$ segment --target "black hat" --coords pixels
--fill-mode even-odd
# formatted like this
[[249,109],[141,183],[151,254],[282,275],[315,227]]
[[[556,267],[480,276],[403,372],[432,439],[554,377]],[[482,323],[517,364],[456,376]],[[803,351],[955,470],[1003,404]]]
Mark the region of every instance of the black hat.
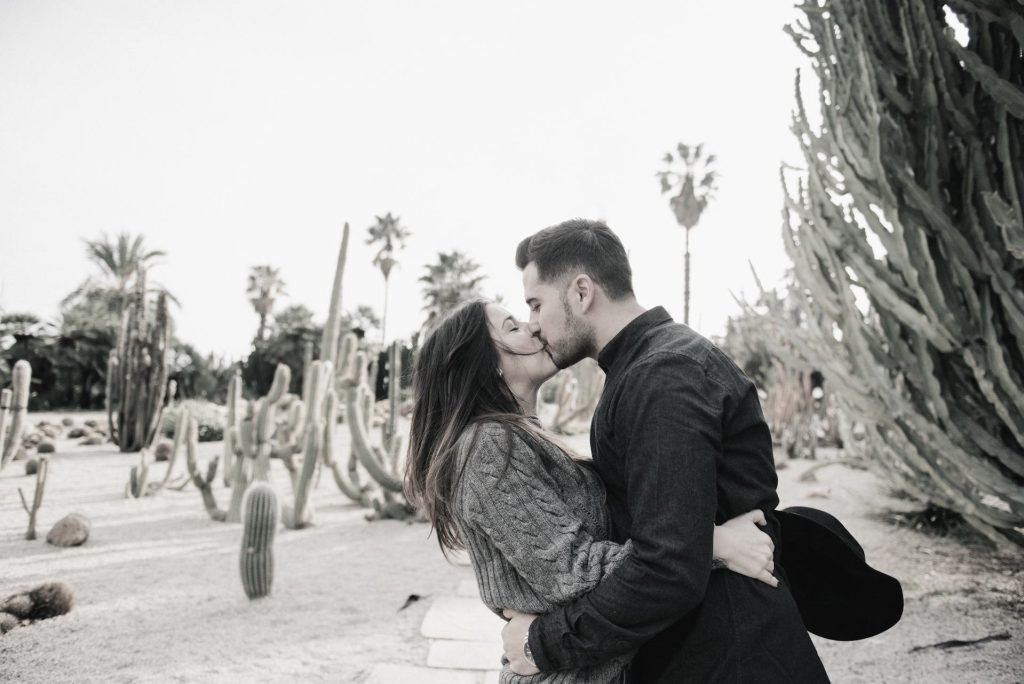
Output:
[[806,506],[774,511],[781,525],[781,562],[789,581],[789,587],[808,631],[824,638],[842,641],[863,639],[882,633],[897,623],[901,617],[904,603],[901,585],[897,579],[872,568],[866,563],[863,549],[846,528],[833,515]]

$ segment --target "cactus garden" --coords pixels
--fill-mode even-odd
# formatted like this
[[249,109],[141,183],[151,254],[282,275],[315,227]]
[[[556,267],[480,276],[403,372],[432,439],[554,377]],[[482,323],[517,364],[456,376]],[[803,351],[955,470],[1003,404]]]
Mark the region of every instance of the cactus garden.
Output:
[[[0,576],[0,682],[308,682],[489,684],[499,681],[502,621],[482,606],[467,552],[442,555],[429,515],[406,484],[421,349],[449,313],[473,299],[498,302],[534,334],[515,256],[521,238],[577,214],[608,222],[627,248],[638,303],[658,307],[711,340],[753,380],[772,439],[780,506],[815,506],[842,519],[874,567],[899,579],[906,603],[899,624],[861,643],[812,639],[833,682],[1020,683],[1024,668],[1024,0],[803,0],[799,3],[654,3],[628,15],[589,3],[498,17],[496,8],[404,5],[397,12],[338,4],[242,6],[223,0],[177,9],[99,1],[73,9],[15,0],[0,5],[0,206]],[[591,420],[608,395],[597,353],[542,377],[534,416],[546,436],[585,460],[591,452]]]

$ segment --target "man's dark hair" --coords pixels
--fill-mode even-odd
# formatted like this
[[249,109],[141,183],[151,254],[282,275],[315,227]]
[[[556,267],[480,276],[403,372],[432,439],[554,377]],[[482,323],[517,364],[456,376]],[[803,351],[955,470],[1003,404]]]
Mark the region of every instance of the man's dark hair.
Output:
[[531,262],[535,262],[540,280],[548,282],[564,277],[572,271],[583,272],[601,286],[610,299],[615,300],[633,294],[631,269],[626,252],[620,240],[604,222],[576,218],[544,229],[521,241],[518,246],[516,256],[517,267],[522,271]]

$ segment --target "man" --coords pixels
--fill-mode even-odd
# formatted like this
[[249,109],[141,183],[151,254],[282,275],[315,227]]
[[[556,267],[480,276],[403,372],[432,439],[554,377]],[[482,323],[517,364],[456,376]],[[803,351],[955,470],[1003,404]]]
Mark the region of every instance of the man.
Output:
[[596,358],[606,375],[606,384],[593,420],[590,439],[593,461],[606,486],[614,541],[633,540],[634,554],[591,592],[559,610],[538,617],[509,612],[503,638],[511,669],[519,674],[582,667],[637,649],[629,681],[643,683],[738,682],[815,684],[829,681],[790,593],[781,565],[770,564],[782,581],[776,588],[734,573],[711,573],[713,525],[756,507],[766,513],[769,533],[779,548],[779,526],[773,512],[778,503],[771,439],[753,383],[719,349],[688,327],[675,323],[661,306],[646,311],[633,296],[630,264],[619,238],[603,223],[576,219],[543,230],[521,242],[517,252],[532,329],[559,368],[566,368],[586,357]]

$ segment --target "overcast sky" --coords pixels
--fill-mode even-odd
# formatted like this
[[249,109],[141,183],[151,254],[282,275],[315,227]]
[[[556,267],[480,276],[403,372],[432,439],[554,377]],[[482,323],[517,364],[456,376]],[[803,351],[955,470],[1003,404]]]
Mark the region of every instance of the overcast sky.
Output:
[[780,162],[801,163],[790,129],[795,70],[807,64],[781,27],[798,16],[788,0],[620,2],[338,2],[3,0],[0,12],[0,311],[30,311],[52,319],[60,299],[92,272],[81,239],[125,230],[144,234],[149,245],[169,252],[150,276],[178,296],[177,335],[200,349],[238,357],[246,354],[258,322],[244,293],[248,268],[264,262],[280,268],[289,293],[277,306],[300,303],[325,316],[342,223],[353,226],[344,296],[346,308],[365,303],[382,309],[383,285],[363,236],[376,215],[393,212],[413,233],[392,280],[388,335],[407,336],[423,322],[419,276],[440,250],[461,249],[481,264],[488,295],[502,295],[514,312],[525,314],[513,252],[521,237],[575,215],[605,219],[630,250],[640,303],[665,306],[682,319],[682,234],[654,177],[664,153],[679,141],[704,142],[717,156],[721,191],[693,233],[691,324],[706,335],[719,334],[736,307],[728,291],[755,295],[748,259],[767,283],[778,281],[787,265],[780,235],[782,192],[778,178]]

